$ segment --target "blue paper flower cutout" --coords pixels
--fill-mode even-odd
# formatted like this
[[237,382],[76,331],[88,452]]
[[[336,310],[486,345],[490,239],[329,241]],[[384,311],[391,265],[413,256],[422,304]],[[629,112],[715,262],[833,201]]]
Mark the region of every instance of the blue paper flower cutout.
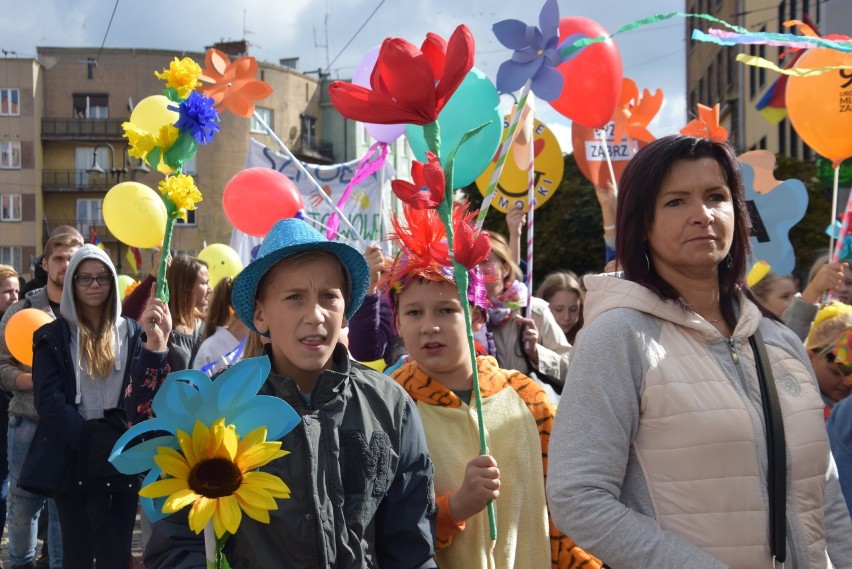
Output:
[[[207,426],[224,417],[226,424],[233,424],[240,437],[261,426],[267,427],[267,440],[278,440],[298,425],[301,419],[292,407],[280,398],[256,394],[269,376],[270,364],[267,356],[243,360],[228,369],[213,380],[199,370],[185,370],[169,374],[153,399],[152,408],[155,416],[132,427],[116,442],[109,459],[116,469],[125,474],[139,474],[147,471],[143,486],[158,480],[162,470],[154,461],[158,446],[179,449],[177,430],[191,433],[197,419]],[[142,498],[141,502],[146,513],[153,522],[163,518],[162,508],[149,498]],[[124,447],[139,436],[164,432],[170,434],[147,440],[130,448]]]
[[190,132],[191,136],[200,144],[205,145],[211,142],[220,129],[218,123],[220,119],[218,111],[213,107],[214,103],[213,99],[204,95],[197,91],[192,91],[189,96],[176,107],[171,106],[167,108],[178,112],[180,116],[175,126],[182,132]]
[[497,73],[496,84],[499,91],[507,93],[516,91],[531,79],[531,90],[536,96],[547,101],[555,101],[560,95],[563,88],[563,77],[555,68],[564,61],[559,51],[559,8],[556,0],[546,0],[539,16],[539,27],[529,26],[518,20],[511,19],[498,22],[492,28],[495,35],[502,45],[513,50],[512,58],[502,63]]

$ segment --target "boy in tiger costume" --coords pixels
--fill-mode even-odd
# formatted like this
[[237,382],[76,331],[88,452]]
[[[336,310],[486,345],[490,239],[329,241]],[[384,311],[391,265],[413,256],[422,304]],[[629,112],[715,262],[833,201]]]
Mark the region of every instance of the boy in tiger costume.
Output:
[[[559,533],[549,521],[544,489],[549,438],[555,412],[543,390],[535,381],[517,371],[501,370],[493,356],[477,357],[482,408],[489,454],[480,456],[478,426],[472,391],[472,363],[469,353],[465,320],[446,247],[446,234],[435,210],[417,210],[404,206],[405,225],[395,218],[393,239],[402,251],[380,283],[390,296],[397,328],[409,353],[409,361],[392,374],[415,401],[423,421],[429,452],[435,467],[435,486],[438,509],[436,536],[437,562],[443,568],[494,567],[498,569],[525,568],[601,568],[600,562],[583,551],[570,538]],[[470,279],[467,300],[472,304],[474,328],[481,326],[487,299],[482,272],[475,266],[487,258],[491,248],[486,234],[476,235],[458,225],[471,223],[473,215],[457,207],[453,217],[456,226],[455,255],[468,266]],[[491,542],[486,505],[494,500],[497,524],[497,541]]]

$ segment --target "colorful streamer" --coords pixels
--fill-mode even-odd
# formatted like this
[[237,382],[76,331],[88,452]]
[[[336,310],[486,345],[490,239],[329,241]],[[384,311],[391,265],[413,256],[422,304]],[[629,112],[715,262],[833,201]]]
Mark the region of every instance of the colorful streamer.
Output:
[[[375,142],[368,150],[357,166],[353,175],[337,204],[336,211],[331,214],[328,221],[327,239],[333,240],[337,237],[339,224],[340,222],[337,211],[342,211],[352,192],[355,186],[372,175],[384,166],[388,151],[388,145],[383,142]],[[373,156],[378,150],[379,156]]]
[[845,70],[852,69],[852,65],[823,66],[814,68],[809,68],[791,67],[787,68],[781,67],[774,63],[760,57],[746,54],[740,54],[736,56],[736,61],[749,65],[770,70],[784,75],[793,76],[806,77],[819,75],[826,72],[838,70]]

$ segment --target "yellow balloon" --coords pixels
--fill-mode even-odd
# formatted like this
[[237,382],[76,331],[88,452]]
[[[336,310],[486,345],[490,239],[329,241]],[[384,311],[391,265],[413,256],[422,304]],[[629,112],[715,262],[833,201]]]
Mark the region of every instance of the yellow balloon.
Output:
[[179,117],[178,113],[167,108],[169,105],[178,106],[163,95],[152,95],[141,100],[134,108],[130,116],[130,122],[140,129],[157,136],[163,126],[176,123]]
[[198,259],[207,263],[210,280],[210,286],[215,287],[221,279],[227,277],[231,278],[236,277],[243,268],[243,263],[238,253],[233,249],[227,245],[217,243],[209,245],[202,250],[198,255]]
[[162,242],[165,232],[167,216],[166,207],[160,194],[141,183],[128,181],[117,184],[108,191],[103,201],[102,212],[105,223],[110,232],[120,241],[130,246],[141,248],[154,248]]

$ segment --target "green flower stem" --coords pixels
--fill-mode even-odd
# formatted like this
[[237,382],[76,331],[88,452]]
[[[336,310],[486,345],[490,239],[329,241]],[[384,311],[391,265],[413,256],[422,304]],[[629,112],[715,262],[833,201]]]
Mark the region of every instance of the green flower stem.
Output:
[[[449,256],[453,262],[453,272],[465,320],[469,350],[472,367],[472,391],[476,408],[481,455],[488,454],[488,450],[486,438],[475,348],[471,320],[469,301],[467,295],[469,276],[467,267],[456,261],[454,251],[454,230],[452,224],[453,190],[453,160],[450,159],[445,171],[445,195],[437,209],[439,216],[443,223],[446,231]],[[437,122],[424,125],[424,134],[430,150],[440,159],[440,129]],[[487,506],[490,534],[492,541],[497,539],[496,517],[493,502],[489,501]]]
[[[425,140],[430,151],[433,152],[440,160],[441,141],[440,126],[437,120],[436,122],[429,123],[423,126]],[[446,187],[452,191],[449,185]]]
[[157,280],[156,297],[165,303],[169,303],[169,289],[166,274],[171,240],[175,223],[179,213],[174,203],[168,198],[164,197],[167,209],[167,219],[165,232],[161,249],[161,256],[160,263],[158,267]]

